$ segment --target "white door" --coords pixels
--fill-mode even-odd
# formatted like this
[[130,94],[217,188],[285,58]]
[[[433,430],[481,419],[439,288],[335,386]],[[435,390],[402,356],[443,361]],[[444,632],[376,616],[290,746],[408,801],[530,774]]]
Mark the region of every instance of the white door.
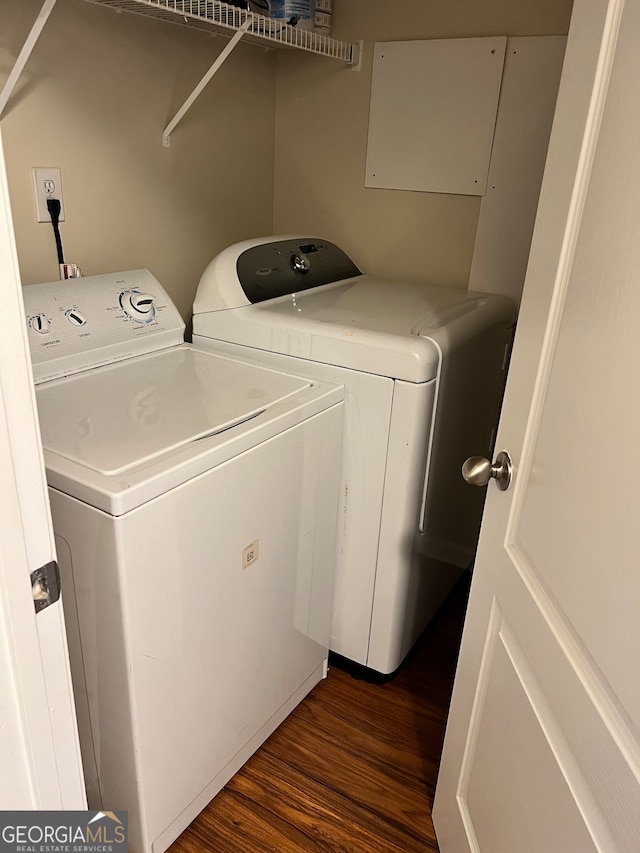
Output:
[[0,692],[0,809],[86,809],[61,601],[51,605],[36,616],[31,592],[30,573],[55,558],[43,461],[28,354],[22,301],[1,142],[0,138],[0,483]]
[[501,493],[491,482],[434,806],[434,822],[442,853],[590,853],[596,851],[635,853],[640,849],[640,535],[640,118],[640,0],[576,0],[497,447],[512,453],[515,476],[510,490]]

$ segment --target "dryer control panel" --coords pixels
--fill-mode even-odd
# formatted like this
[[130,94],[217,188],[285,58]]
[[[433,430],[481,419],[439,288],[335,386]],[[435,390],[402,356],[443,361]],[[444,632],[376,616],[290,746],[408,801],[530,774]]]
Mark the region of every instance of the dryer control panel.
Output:
[[213,259],[204,271],[199,284],[194,304],[194,315],[222,309],[235,308],[291,295],[325,285],[361,276],[361,272],[342,249],[327,240],[305,236],[285,236],[244,241],[226,248]]
[[30,350],[36,384],[116,361],[181,344],[184,339],[184,324],[178,311],[159,281],[146,269],[122,272],[26,286],[23,293]]

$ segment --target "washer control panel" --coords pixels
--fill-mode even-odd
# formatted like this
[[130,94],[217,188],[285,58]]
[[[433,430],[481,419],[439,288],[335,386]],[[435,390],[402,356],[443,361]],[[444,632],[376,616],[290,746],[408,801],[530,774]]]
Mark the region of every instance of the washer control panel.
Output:
[[26,286],[23,290],[27,329],[35,381],[38,383],[126,358],[151,352],[182,343],[184,339],[184,324],[178,311],[159,281],[147,269],[143,269]]

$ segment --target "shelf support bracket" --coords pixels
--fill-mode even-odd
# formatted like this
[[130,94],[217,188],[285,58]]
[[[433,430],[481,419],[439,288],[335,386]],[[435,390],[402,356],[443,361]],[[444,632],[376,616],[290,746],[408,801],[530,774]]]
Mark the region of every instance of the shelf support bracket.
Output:
[[162,140],[164,147],[170,147],[170,136],[172,132],[210,81],[220,68],[248,30],[253,24],[253,17],[249,15],[247,19],[240,27],[214,62],[210,68],[174,117],[164,130]]
[[2,117],[6,106],[11,96],[21,74],[46,23],[51,12],[56,4],[56,0],[45,0],[45,1],[19,54],[0,94],[0,117]]

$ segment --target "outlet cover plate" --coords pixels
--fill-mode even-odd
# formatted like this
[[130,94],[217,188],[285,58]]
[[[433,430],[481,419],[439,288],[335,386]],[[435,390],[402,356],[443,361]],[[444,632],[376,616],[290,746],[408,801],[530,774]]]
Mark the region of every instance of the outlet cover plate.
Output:
[[37,168],[33,167],[32,172],[36,210],[36,214],[37,222],[51,222],[51,218],[47,206],[47,198],[53,198],[58,199],[61,203],[61,210],[59,220],[64,222],[64,206],[62,194],[61,175],[61,170],[58,168]]

